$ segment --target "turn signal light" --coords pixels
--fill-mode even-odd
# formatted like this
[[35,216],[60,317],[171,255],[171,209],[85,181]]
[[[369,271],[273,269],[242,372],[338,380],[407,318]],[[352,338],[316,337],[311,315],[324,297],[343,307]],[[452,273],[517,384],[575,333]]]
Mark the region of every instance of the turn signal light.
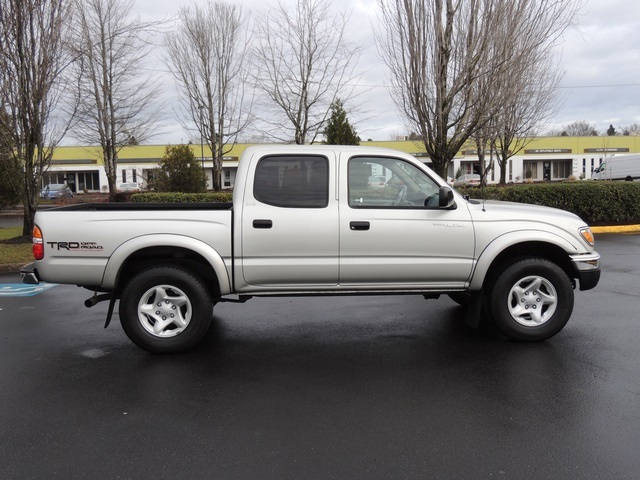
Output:
[[42,260],[44,257],[44,245],[42,233],[38,226],[34,226],[33,231],[33,255],[35,260]]
[[579,232],[585,241],[589,244],[593,246],[594,244],[594,237],[589,227],[584,227],[579,230]]

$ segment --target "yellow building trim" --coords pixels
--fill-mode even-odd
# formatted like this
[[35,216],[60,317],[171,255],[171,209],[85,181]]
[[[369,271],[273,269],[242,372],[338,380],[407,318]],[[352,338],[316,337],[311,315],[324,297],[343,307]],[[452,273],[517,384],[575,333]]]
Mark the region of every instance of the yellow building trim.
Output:
[[[560,154],[590,157],[627,153],[640,153],[640,136],[600,136],[598,137],[541,137],[533,139],[522,151],[515,153],[519,156],[553,155],[555,150]],[[96,160],[98,165],[102,165],[102,156],[100,148],[96,146],[60,146],[55,149],[53,159],[54,165],[57,160]],[[167,145],[141,145],[123,147],[119,153],[119,159],[123,160],[148,159],[162,159]],[[370,141],[361,143],[361,145],[388,148],[422,156],[427,155],[423,143],[416,141]],[[196,158],[201,158],[203,149],[205,159],[212,159],[211,151],[206,145],[190,144]],[[242,154],[251,144],[236,144],[225,157],[232,157],[239,158]]]

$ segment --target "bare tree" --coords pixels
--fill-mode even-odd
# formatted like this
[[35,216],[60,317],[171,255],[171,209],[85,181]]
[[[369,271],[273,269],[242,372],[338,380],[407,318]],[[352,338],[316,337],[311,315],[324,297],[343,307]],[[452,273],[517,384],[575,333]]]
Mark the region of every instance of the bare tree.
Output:
[[339,96],[345,103],[353,97],[356,77],[354,73],[362,48],[348,42],[345,36],[348,18],[346,14],[331,14],[331,3],[323,0],[297,0],[294,8],[290,10],[282,3],[256,21],[257,46],[254,55],[260,62],[255,79],[257,87],[269,98],[269,113],[265,116],[269,129],[268,134],[274,139],[302,144],[314,141],[322,131],[330,113],[330,107]]
[[623,132],[623,136],[639,136],[640,134],[640,126],[636,123],[633,124],[628,126],[621,129]]
[[74,45],[76,60],[78,108],[77,123],[74,134],[77,138],[90,144],[98,143],[101,147],[105,171],[107,176],[109,191],[114,194],[116,187],[118,152],[123,146],[144,141],[150,136],[158,120],[158,111],[154,104],[157,90],[149,74],[145,75],[142,68],[151,48],[146,37],[157,24],[143,21],[132,15],[132,0],[75,0],[76,16]]
[[476,128],[481,119],[475,114],[482,109],[474,108],[473,101],[483,101],[486,97],[474,94],[474,79],[484,73],[490,36],[485,34],[495,29],[490,16],[479,17],[479,8],[492,1],[465,2],[416,0],[378,0],[381,13],[381,29],[375,33],[381,55],[390,72],[391,94],[398,109],[420,135],[436,171],[443,177],[451,160]]
[[65,40],[66,26],[71,14],[68,1],[63,0],[0,0],[0,105],[4,112],[0,117],[2,135],[0,139],[3,150],[10,152],[5,158],[10,167],[19,169],[22,173],[21,185],[14,185],[14,189],[20,193],[24,208],[23,235],[30,235],[33,229],[35,213],[38,205],[42,178],[49,166],[53,152],[65,133],[65,121],[53,113],[64,98],[64,91],[60,86],[61,75],[68,63],[65,53]]
[[510,59],[508,69],[504,78],[498,79],[498,83],[494,88],[493,94],[499,96],[500,101],[492,116],[493,125],[492,150],[496,152],[500,171],[500,183],[506,183],[506,175],[508,159],[518,154],[531,142],[544,122],[560,109],[562,102],[557,93],[560,82],[564,74],[558,57],[553,54],[554,48],[567,28],[572,26],[577,15],[583,4],[581,0],[568,1],[546,0],[527,0],[507,1],[503,0],[500,9],[505,17],[510,19],[500,38],[501,55]]
[[586,120],[580,120],[571,123],[562,127],[562,131],[561,136],[598,136],[599,134],[595,124],[587,122]]
[[514,88],[509,96],[509,100],[503,104],[497,109],[495,118],[494,135],[492,139],[492,150],[497,153],[497,161],[500,168],[500,183],[506,183],[506,173],[509,159],[518,154],[534,139],[541,125],[559,109],[561,104],[557,98],[557,88],[562,77],[562,71],[554,62],[551,56],[532,64],[529,69],[520,69],[520,76],[515,82],[516,74],[512,77]]
[[169,65],[178,85],[183,102],[184,115],[196,126],[199,133],[213,153],[212,188],[220,191],[223,158],[231,149],[239,136],[251,122],[251,98],[244,94],[247,84],[245,19],[241,8],[220,2],[209,2],[204,6],[195,5],[180,9],[179,20],[176,30],[168,35],[165,42]]
[[[532,65],[526,59],[529,54],[537,54],[555,43],[561,34],[572,22],[578,9],[575,3],[559,0],[396,0],[389,2],[378,0],[383,28],[375,34],[381,54],[390,71],[393,98],[399,110],[419,132],[436,170],[444,176],[451,159],[468,139],[478,130],[488,125],[497,109],[514,101],[510,94],[518,91],[515,80],[522,76],[512,76],[512,70],[521,63]],[[530,42],[515,42],[521,37],[530,39]]]

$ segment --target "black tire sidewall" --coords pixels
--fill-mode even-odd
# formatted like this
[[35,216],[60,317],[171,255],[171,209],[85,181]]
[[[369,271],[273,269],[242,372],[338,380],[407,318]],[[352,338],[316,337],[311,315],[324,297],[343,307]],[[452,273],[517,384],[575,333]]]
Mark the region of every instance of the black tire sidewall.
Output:
[[[574,299],[573,288],[570,280],[566,273],[557,265],[548,260],[540,258],[530,258],[518,261],[507,267],[496,279],[491,291],[490,307],[495,326],[510,339],[518,341],[540,341],[545,340],[553,336],[563,329],[570,317],[573,309]],[[532,327],[519,324],[511,315],[508,309],[508,295],[514,285],[520,280],[528,276],[537,276],[545,279],[551,283],[556,290],[557,298],[556,310],[550,319],[541,325]]]
[[[175,266],[157,266],[141,271],[130,279],[121,291],[119,310],[120,321],[124,331],[131,341],[141,348],[153,353],[178,353],[186,351],[196,345],[206,333],[211,323],[213,305],[210,294],[202,280],[189,270]],[[174,337],[164,338],[156,337],[145,330],[138,318],[138,304],[143,294],[153,287],[160,285],[170,285],[182,290],[189,299],[192,310],[192,317],[186,329]]]

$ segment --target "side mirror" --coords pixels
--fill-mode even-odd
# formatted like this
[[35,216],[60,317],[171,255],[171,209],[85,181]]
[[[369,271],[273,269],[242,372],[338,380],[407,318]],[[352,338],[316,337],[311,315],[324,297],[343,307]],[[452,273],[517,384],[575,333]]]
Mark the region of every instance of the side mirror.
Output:
[[456,207],[454,196],[452,189],[448,186],[441,186],[439,190],[439,207],[442,209],[455,209]]

